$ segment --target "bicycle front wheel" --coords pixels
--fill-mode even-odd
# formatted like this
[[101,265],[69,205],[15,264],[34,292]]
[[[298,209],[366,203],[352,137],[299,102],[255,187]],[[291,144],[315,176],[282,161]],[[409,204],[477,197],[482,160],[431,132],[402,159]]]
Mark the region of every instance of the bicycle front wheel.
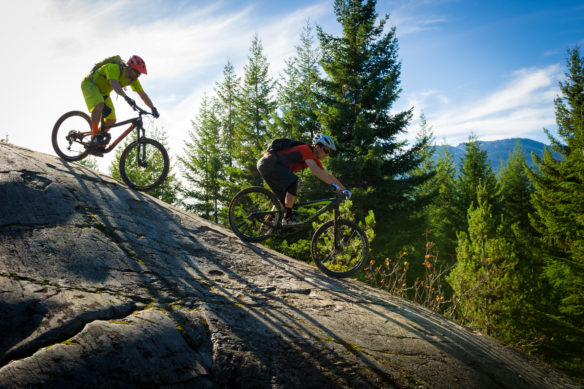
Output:
[[55,124],[52,133],[52,145],[57,155],[67,161],[77,161],[86,157],[89,151],[88,149],[92,138],[91,125],[91,121],[89,115],[84,112],[78,111],[72,111],[66,113],[59,118]]
[[169,171],[169,158],[166,150],[160,143],[152,139],[144,138],[133,142],[125,148],[120,158],[119,165],[119,169],[121,178],[130,188],[141,191],[151,190],[162,184],[166,177]]
[[250,242],[259,242],[268,238],[279,225],[283,212],[279,201],[273,193],[262,187],[249,187],[236,194],[232,200],[229,207],[229,223],[234,233],[243,240]]
[[327,222],[318,228],[313,236],[311,244],[311,252],[312,258],[319,269],[329,276],[337,278],[349,277],[360,271],[366,261],[368,253],[368,240],[363,230],[355,223],[351,221],[343,219],[338,219],[335,227],[335,221],[333,220]]

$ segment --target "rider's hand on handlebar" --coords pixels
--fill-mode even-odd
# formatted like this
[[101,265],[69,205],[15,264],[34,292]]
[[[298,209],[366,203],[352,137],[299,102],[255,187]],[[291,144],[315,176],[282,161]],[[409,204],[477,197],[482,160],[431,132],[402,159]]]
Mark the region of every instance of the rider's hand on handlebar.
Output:
[[152,107],[152,114],[154,117],[155,118],[159,118],[160,115],[157,109],[155,108],[157,107]]
[[343,189],[343,194],[345,195],[347,200],[351,198],[352,192],[350,190],[346,189],[344,191]]
[[339,185],[338,185],[335,183],[331,183],[331,187],[332,187],[334,191],[340,191],[340,189]]
[[128,96],[126,95],[124,98],[127,103],[133,108],[137,105],[136,104],[135,100],[134,100]]

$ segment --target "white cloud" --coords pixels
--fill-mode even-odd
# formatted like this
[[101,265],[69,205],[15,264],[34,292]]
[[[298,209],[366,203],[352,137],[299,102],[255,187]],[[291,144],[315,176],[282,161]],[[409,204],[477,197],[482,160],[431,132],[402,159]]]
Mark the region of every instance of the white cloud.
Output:
[[[461,104],[459,98],[447,96],[439,91],[431,90],[405,96],[408,107],[415,106],[414,116],[418,119],[421,113],[425,114],[428,124],[432,126],[436,139],[454,145],[466,141],[472,133],[482,140],[490,140],[515,137],[528,137],[534,139],[546,140],[542,128],[551,129],[555,124],[555,117],[553,100],[559,93],[557,85],[562,75],[560,65],[554,65],[541,69],[522,69],[513,73],[509,82],[495,90],[490,91],[474,100]],[[409,129],[415,129],[407,134],[408,139],[413,139],[419,127],[419,121],[414,121]]]
[[[215,83],[221,79],[224,65],[230,60],[238,73],[243,72],[252,38],[257,33],[261,40],[274,78],[284,66],[284,59],[294,54],[305,21],[310,18],[313,23],[332,12],[328,2],[313,4],[279,17],[263,14],[256,4],[240,5],[236,2],[214,2],[208,3],[122,0],[93,2],[77,0],[32,0],[24,2],[0,2],[0,45],[3,49],[3,60],[0,64],[0,81],[5,92],[0,95],[0,106],[4,114],[0,130],[0,137],[7,135],[12,143],[35,150],[53,154],[50,137],[53,124],[62,113],[75,109],[86,109],[80,90],[81,80],[95,62],[114,54],[125,56],[139,53],[146,61],[149,73],[141,78],[141,82],[163,115],[157,123],[167,130],[173,153],[181,152],[191,121],[195,116],[204,92],[211,94]],[[123,101],[113,98],[119,120],[133,114]]]

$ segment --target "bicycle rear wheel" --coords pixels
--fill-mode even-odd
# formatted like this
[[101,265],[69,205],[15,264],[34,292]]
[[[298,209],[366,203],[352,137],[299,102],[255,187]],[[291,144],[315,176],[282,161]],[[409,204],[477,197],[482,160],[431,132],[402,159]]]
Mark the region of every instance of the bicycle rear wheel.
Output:
[[92,138],[91,125],[91,121],[89,115],[84,112],[78,111],[70,111],[61,116],[55,124],[52,133],[52,144],[55,151],[58,156],[67,161],[77,161],[86,157],[89,152],[88,148]]
[[317,229],[313,236],[311,244],[311,252],[312,258],[319,269],[329,276],[337,278],[349,277],[357,273],[362,268],[366,261],[368,253],[368,240],[363,230],[355,223],[351,221],[343,219],[338,219],[335,226],[334,220],[328,221]]
[[250,242],[259,242],[268,238],[274,231],[279,224],[283,213],[280,203],[274,194],[268,190],[262,187],[249,187],[236,194],[232,200],[229,207],[229,223],[234,233],[243,240]]
[[123,150],[119,163],[119,169],[121,178],[130,188],[141,191],[151,190],[162,184],[166,177],[169,171],[169,158],[166,150],[160,143],[152,139],[144,138],[133,142]]

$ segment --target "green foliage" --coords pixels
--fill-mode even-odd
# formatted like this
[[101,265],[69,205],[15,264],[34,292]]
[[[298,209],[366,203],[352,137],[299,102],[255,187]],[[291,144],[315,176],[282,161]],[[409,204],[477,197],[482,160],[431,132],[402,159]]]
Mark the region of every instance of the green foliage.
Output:
[[377,224],[376,233],[379,238],[373,250],[384,252],[396,250],[413,236],[409,226],[415,226],[416,210],[423,206],[415,195],[416,189],[430,177],[423,175],[416,175],[412,173],[422,160],[420,153],[430,139],[415,143],[410,149],[406,149],[406,144],[396,140],[397,136],[405,132],[412,115],[411,110],[393,114],[389,113],[400,92],[399,81],[401,65],[398,60],[398,47],[395,28],[386,28],[387,16],[378,20],[375,10],[375,1],[349,1],[337,0],[333,5],[338,20],[342,27],[342,35],[338,37],[325,33],[321,27],[317,28],[322,54],[321,64],[325,73],[323,93],[319,119],[325,129],[337,142],[338,152],[331,156],[329,165],[334,174],[347,186],[354,189],[354,196],[360,208],[357,213],[363,216],[367,209],[372,208],[378,220],[385,221]]
[[454,166],[453,157],[445,148],[437,161],[436,168],[436,176],[432,179],[431,183],[437,191],[437,195],[433,199],[431,203],[427,208],[429,228],[432,240],[436,242],[436,246],[435,250],[439,253],[442,261],[448,264],[454,264],[456,260],[456,255],[457,235],[459,225],[456,219],[458,199],[458,193],[455,181],[457,172]]
[[237,102],[238,110],[238,118],[235,128],[235,138],[238,150],[232,155],[237,171],[233,171],[233,179],[242,186],[261,185],[263,181],[256,168],[256,162],[261,156],[269,139],[274,138],[268,128],[269,119],[272,115],[275,108],[275,103],[272,99],[273,82],[268,75],[269,64],[263,53],[263,49],[260,38],[256,35],[253,40],[250,50],[249,60],[244,68],[245,72],[243,83]]
[[296,47],[296,56],[286,61],[287,66],[277,88],[277,96],[278,110],[274,115],[274,134],[280,137],[286,137],[304,141],[309,144],[315,134],[322,132],[322,127],[318,120],[319,102],[319,97],[322,93],[319,65],[320,53],[313,45],[314,40],[312,26],[307,22],[300,36],[300,45]]
[[479,188],[483,187],[485,192],[486,200],[493,208],[495,215],[499,215],[498,206],[498,184],[494,172],[489,163],[486,151],[481,150],[475,135],[471,135],[468,142],[465,144],[466,152],[463,161],[463,165],[459,176],[456,182],[459,201],[453,215],[457,224],[457,231],[466,231],[468,227],[467,218],[467,211],[472,206],[476,207],[476,204]]
[[185,209],[192,211],[204,218],[218,222],[220,209],[228,200],[222,190],[222,184],[225,180],[224,168],[226,163],[224,154],[221,149],[221,123],[216,113],[216,107],[205,97],[201,105],[197,119],[192,122],[193,130],[189,132],[190,141],[186,142],[184,150],[184,157],[178,158],[183,168],[183,174],[187,184],[183,192]]
[[[546,149],[543,158],[533,155],[537,169],[527,171],[535,189],[532,200],[535,211],[531,216],[532,224],[541,236],[541,245],[540,250],[545,262],[543,275],[553,288],[550,316],[553,316],[559,328],[554,337],[549,340],[557,350],[561,350],[563,356],[555,363],[562,364],[563,368],[582,373],[584,364],[581,351],[584,347],[584,234],[584,64],[578,48],[568,50],[566,81],[560,83],[561,95],[555,99],[556,117],[560,139],[556,139],[546,129],[551,145],[551,150]],[[555,151],[561,155],[560,159],[555,159],[551,151]]]
[[98,164],[96,158],[92,157],[87,157],[77,162],[79,163],[79,164],[94,170],[98,170]]
[[488,201],[487,191],[484,185],[478,190],[476,206],[471,205],[468,214],[468,233],[460,232],[458,236],[457,258],[458,262],[447,278],[455,293],[457,306],[456,317],[464,323],[481,331],[499,338],[503,337],[502,330],[512,322],[511,315],[519,304],[518,294],[513,293],[517,286],[516,276],[513,270],[517,261],[512,245],[506,240],[498,237],[496,219],[492,218],[491,206]]

